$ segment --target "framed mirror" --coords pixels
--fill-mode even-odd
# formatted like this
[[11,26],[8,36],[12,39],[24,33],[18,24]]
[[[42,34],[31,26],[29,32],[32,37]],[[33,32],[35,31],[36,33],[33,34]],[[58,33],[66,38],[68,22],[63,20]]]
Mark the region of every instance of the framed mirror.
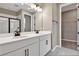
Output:
[[20,32],[21,32],[21,20],[20,19],[10,18],[9,19],[9,33],[12,33],[16,31],[17,29],[18,27]]
[[20,32],[21,32],[21,20],[20,19],[12,18],[8,17],[0,16],[0,34],[8,33],[12,33],[16,31],[17,29],[18,27]]

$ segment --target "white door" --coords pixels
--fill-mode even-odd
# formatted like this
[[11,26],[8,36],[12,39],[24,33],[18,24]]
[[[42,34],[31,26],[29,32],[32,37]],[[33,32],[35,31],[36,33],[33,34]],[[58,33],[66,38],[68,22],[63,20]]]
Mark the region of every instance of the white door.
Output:
[[39,42],[36,42],[32,44],[27,47],[25,48],[27,48],[26,51],[27,56],[39,56]]
[[[44,56],[46,53],[46,44],[47,44],[45,39],[41,41],[40,42],[40,56]],[[41,37],[41,39],[42,39],[42,38]]]
[[52,24],[53,22],[52,27],[53,25],[52,29],[53,27],[52,32],[52,48],[53,48],[57,45],[58,33],[58,21],[54,20],[53,20]]
[[41,36],[40,39],[41,39],[40,42],[40,56],[43,56],[47,54],[48,52],[49,50],[50,52],[51,46],[51,34],[47,34],[49,35]]
[[47,34],[46,41],[46,52],[49,52],[51,49],[51,34],[49,34],[48,36]]

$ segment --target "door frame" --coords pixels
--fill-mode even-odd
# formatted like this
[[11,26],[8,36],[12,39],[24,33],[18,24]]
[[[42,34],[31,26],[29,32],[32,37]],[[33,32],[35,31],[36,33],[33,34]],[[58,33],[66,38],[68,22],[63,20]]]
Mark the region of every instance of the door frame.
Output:
[[60,5],[59,7],[60,13],[59,18],[60,16],[59,23],[59,35],[60,45],[58,46],[62,47],[62,7],[69,6],[67,5],[72,5],[74,3],[68,3],[70,4]]
[[24,15],[32,16],[31,17],[31,31],[34,31],[34,15],[30,12],[28,12],[24,10],[22,10],[22,14],[23,24],[23,32],[25,28],[25,20]]

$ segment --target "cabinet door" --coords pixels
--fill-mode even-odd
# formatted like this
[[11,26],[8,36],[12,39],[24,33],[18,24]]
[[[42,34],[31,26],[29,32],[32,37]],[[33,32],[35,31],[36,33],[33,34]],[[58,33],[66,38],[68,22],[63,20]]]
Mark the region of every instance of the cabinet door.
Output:
[[40,40],[40,56],[44,56],[46,53],[46,40],[42,40],[41,42]]
[[28,46],[26,50],[27,52],[26,51],[27,56],[39,56],[39,42],[35,42],[37,43],[34,43]]
[[50,52],[51,46],[51,35],[49,35],[51,34],[40,37],[41,41],[40,39],[40,55],[43,56],[47,54],[48,52],[49,50]]
[[49,52],[51,48],[51,35],[47,35],[46,40],[46,52]]
[[25,48],[21,48],[23,49],[18,49],[15,51],[8,53],[2,56],[25,56],[26,55],[26,51]]

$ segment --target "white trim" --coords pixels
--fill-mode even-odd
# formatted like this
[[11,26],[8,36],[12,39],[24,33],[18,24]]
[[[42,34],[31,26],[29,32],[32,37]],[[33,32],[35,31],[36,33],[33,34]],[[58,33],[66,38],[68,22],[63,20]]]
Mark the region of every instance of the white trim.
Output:
[[57,47],[61,47],[58,45],[57,45],[50,51],[54,52]]
[[31,16],[31,31],[35,30],[34,29],[34,21],[33,17],[34,19],[33,15],[29,12],[22,10],[22,17],[23,25],[22,29],[23,27],[22,31],[24,32],[25,26],[25,20],[24,16],[25,14]]
[[59,8],[60,10],[60,12],[59,19],[60,17],[59,22],[59,34],[60,46],[60,48],[62,44],[61,43],[61,36],[62,38],[61,34],[62,36],[61,31],[61,23],[62,25],[61,20],[61,5]]

